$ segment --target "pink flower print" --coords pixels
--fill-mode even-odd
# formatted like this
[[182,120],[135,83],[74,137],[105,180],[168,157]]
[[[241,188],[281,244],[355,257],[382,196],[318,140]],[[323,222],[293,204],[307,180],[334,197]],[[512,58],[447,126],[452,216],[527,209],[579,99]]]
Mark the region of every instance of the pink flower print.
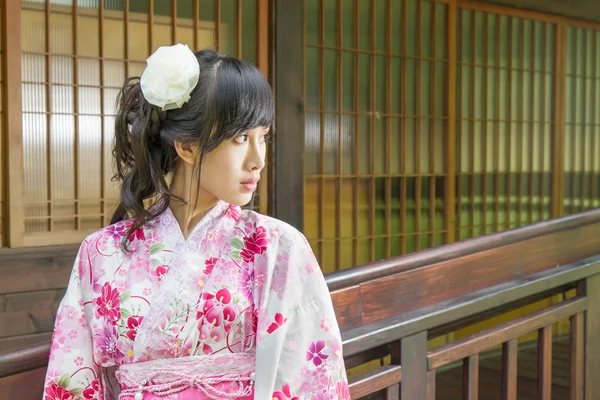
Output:
[[336,396],[337,394],[337,399],[342,400],[351,400],[349,387],[347,382],[344,380],[342,380],[337,382],[335,390]]
[[250,267],[244,267],[239,270],[239,272],[236,276],[237,285],[241,294],[247,301],[252,302],[254,294],[255,286],[254,272],[254,268]]
[[281,313],[276,313],[275,316],[275,322],[272,323],[267,329],[268,334],[272,333],[284,324],[287,320],[287,318],[284,318]]
[[319,400],[333,400],[333,399],[329,393],[325,392],[320,392],[322,393],[317,393],[310,399]]
[[211,274],[218,260],[217,258],[213,257],[210,258],[206,260],[205,261],[205,265],[204,274],[209,275]]
[[252,330],[255,335],[257,331],[258,321],[258,309],[254,308],[252,315]]
[[78,366],[79,366],[83,365],[83,361],[84,361],[82,357],[77,357],[74,361],[75,365]]
[[238,221],[240,214],[240,208],[236,206],[230,205],[226,212],[225,216],[235,221]]
[[314,264],[310,263],[307,263],[305,266],[305,271],[306,269],[307,274],[311,274],[315,269],[315,268]]
[[185,344],[181,338],[176,338],[169,343],[168,343],[165,349],[165,352],[173,357],[179,357],[186,356],[190,355],[191,349],[191,343]]
[[86,321],[85,315],[83,315],[78,319],[79,325],[80,323],[81,328],[86,329],[88,328],[87,319]]
[[133,242],[135,240],[145,241],[145,234],[143,228],[139,227],[134,233],[130,235],[129,240],[131,242]]
[[284,292],[286,288],[288,281],[289,258],[289,254],[288,254],[278,256],[276,265],[273,270],[273,276],[272,289],[276,292],[279,299],[282,300]]
[[103,236],[111,238],[116,242],[118,242],[122,239],[126,232],[126,228],[125,224],[119,223],[115,223],[117,224],[110,225],[105,228],[104,234]]
[[114,326],[105,323],[101,332],[95,335],[95,342],[103,352],[105,354],[112,358],[117,362],[121,360],[123,356],[123,354],[119,348],[118,343],[118,338],[116,330]]
[[318,366],[322,364],[323,360],[327,359],[328,357],[327,355],[321,354],[325,346],[325,343],[322,339],[316,342],[312,342],[309,346],[309,350],[307,351],[306,358],[308,362],[312,360],[314,365],[318,367]]
[[275,242],[279,239],[280,235],[280,233],[278,229],[273,229],[269,231],[269,238],[271,242]]
[[159,242],[160,238],[158,234],[154,232],[150,232],[146,237],[146,243],[150,246]]
[[295,400],[299,400],[299,397],[292,397],[291,391],[289,386],[290,385],[286,384],[281,388],[281,391],[278,391],[274,392],[272,396],[273,400],[289,400],[287,399]]
[[269,242],[267,238],[265,227],[259,226],[252,233],[244,238],[244,246],[241,251],[240,255],[245,262],[250,263],[254,261],[254,257],[256,254],[260,254],[264,253],[267,249]]
[[331,329],[332,325],[329,319],[328,318],[324,318],[321,322],[320,326],[321,328],[322,329],[327,332]]
[[77,317],[77,313],[76,309],[73,306],[67,305],[66,304],[62,312],[62,314],[68,319],[74,319]]
[[130,338],[132,341],[135,340],[137,333],[138,328],[144,317],[143,316],[140,316],[136,317],[129,317],[127,321],[127,326],[128,330],[126,334],[126,336]]
[[216,300],[223,304],[229,304],[231,301],[231,295],[228,289],[225,288],[220,290],[215,294]]
[[96,311],[99,316],[103,316],[107,319],[114,324],[120,317],[120,303],[119,294],[117,290],[112,288],[108,282],[103,285],[101,292],[101,296],[95,299],[95,303],[97,307]]
[[204,354],[208,355],[212,354],[213,351],[210,345],[206,344],[204,346],[203,344],[202,350]]
[[78,335],[78,332],[75,330],[71,330],[68,335],[71,340],[76,339]]
[[154,272],[154,273],[157,278],[159,282],[161,282],[163,277],[169,270],[169,266],[167,265],[161,265],[157,267],[156,268]]
[[326,342],[326,349],[323,353],[330,357],[330,361],[337,363],[340,359],[341,361],[343,353],[342,349],[342,346],[340,342],[336,340],[331,340]]
[[297,342],[291,341],[288,343],[288,347],[292,350],[295,350],[297,346],[296,343]]
[[152,293],[152,288],[147,287],[143,289],[143,294],[146,296],[150,296]]
[[46,388],[44,400],[69,400],[73,398],[73,394],[71,392],[55,383],[54,383]]
[[99,381],[95,378],[86,389],[82,393],[84,398],[87,399],[92,399],[96,398],[96,394],[98,393],[99,387]]

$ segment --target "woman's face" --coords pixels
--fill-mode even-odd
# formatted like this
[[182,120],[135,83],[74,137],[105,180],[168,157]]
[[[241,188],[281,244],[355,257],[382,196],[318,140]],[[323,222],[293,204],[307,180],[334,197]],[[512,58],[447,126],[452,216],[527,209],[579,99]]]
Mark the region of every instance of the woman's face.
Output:
[[249,203],[260,179],[260,174],[265,165],[267,136],[269,128],[258,127],[240,133],[233,138],[222,142],[218,147],[203,156],[200,174],[200,197],[210,196],[234,205],[242,206]]

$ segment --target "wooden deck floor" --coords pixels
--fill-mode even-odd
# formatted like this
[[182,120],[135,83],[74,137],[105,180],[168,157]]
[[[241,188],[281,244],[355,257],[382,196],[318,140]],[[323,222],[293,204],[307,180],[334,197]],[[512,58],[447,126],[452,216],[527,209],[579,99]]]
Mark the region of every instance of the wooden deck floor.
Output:
[[[518,371],[519,379],[517,385],[517,400],[538,400],[538,381],[537,377],[538,365],[538,355],[537,346],[529,344],[523,346],[519,349],[518,364]],[[552,381],[553,385],[552,400],[568,400],[570,391],[570,366],[569,337],[562,337],[554,340],[553,346]],[[500,352],[495,352],[481,358],[479,373],[479,400],[501,400],[501,389],[502,365]],[[436,383],[436,400],[462,400],[462,368],[455,368],[438,373]]]

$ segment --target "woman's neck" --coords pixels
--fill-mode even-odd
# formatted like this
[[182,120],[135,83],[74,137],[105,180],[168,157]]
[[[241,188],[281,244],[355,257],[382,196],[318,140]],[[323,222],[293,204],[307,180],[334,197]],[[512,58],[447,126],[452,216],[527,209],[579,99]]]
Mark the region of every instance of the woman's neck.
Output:
[[170,190],[172,197],[169,207],[178,223],[185,238],[187,238],[197,224],[207,213],[211,209],[216,205],[218,199],[199,188],[198,181],[198,174],[194,172],[194,167],[178,159],[170,186]]

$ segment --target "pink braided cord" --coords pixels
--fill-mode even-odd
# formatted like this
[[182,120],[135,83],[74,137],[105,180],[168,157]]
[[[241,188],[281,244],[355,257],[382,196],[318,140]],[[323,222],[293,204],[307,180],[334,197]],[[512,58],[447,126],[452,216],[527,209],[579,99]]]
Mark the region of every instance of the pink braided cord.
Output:
[[[209,377],[198,375],[190,376],[186,374],[173,371],[162,371],[159,370],[152,373],[148,380],[149,384],[143,387],[142,391],[151,393],[160,396],[166,396],[172,394],[177,393],[189,388],[193,388],[197,389],[210,398],[217,399],[236,399],[240,397],[248,396],[252,394],[252,379],[248,376],[233,374],[224,375],[217,377]],[[224,382],[239,382],[236,386],[237,390],[233,392],[226,392],[216,389],[213,385]],[[169,375],[180,378],[173,381],[166,383],[155,384],[151,383],[153,378],[160,375],[165,372],[168,372]],[[134,396],[139,389],[131,387],[123,390],[119,396],[119,400]],[[134,382],[121,382],[128,386],[137,384]],[[250,384],[245,386],[241,382],[250,382]],[[123,380],[129,381],[127,378]]]

